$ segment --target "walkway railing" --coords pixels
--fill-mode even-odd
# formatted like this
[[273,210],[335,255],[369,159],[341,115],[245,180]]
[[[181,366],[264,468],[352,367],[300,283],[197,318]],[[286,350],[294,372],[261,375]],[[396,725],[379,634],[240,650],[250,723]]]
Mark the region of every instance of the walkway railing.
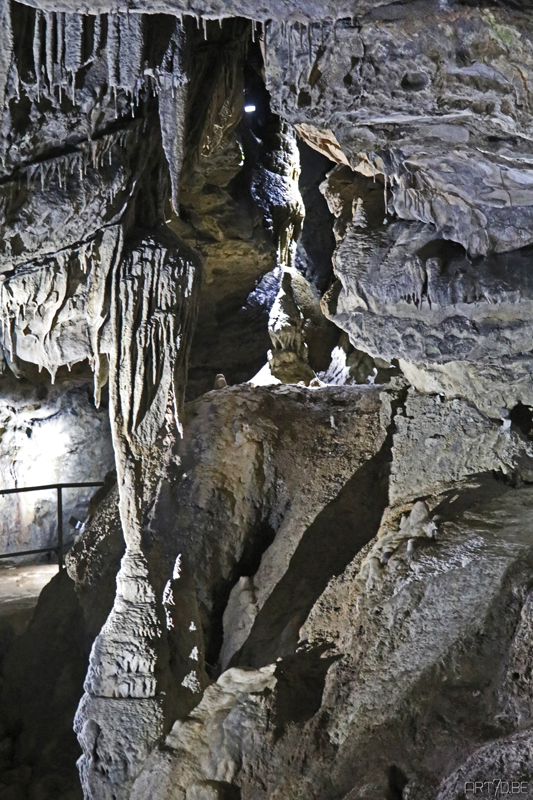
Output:
[[6,495],[26,492],[50,490],[57,490],[57,546],[37,549],[0,554],[0,559],[17,557],[47,552],[57,552],[59,571],[63,566],[63,513],[62,490],[68,488],[100,487],[105,485],[104,482],[84,482],[80,483],[57,483],[47,485],[0,490],[0,495]]

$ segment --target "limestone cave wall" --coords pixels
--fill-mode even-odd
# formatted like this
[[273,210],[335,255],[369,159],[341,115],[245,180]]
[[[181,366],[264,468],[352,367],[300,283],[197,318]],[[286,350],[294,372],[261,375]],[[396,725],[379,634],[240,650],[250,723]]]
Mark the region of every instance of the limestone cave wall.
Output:
[[[44,589],[27,629],[0,649],[0,800],[461,800],[512,793],[533,797],[532,613],[533,559],[533,293],[533,14],[527,4],[508,0],[121,0],[0,0],[0,474],[2,483],[100,478],[114,470],[102,491],[74,498],[67,511],[84,522],[62,569]],[[0,507],[0,550],[51,540],[53,509],[9,500]]]

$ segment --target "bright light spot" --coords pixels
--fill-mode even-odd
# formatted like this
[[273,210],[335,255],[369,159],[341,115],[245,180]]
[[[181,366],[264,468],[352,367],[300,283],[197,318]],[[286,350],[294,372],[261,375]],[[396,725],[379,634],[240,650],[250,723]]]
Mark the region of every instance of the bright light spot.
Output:
[[196,661],[198,661],[199,656],[198,647],[195,646],[191,652],[190,654],[190,658]]
[[168,630],[170,630],[174,628],[174,624],[170,610],[167,608],[165,608],[166,625]]
[[279,384],[282,382],[274,376],[272,374],[270,370],[269,364],[267,362],[261,369],[253,378],[248,381],[249,384],[254,387],[259,386],[263,386]]
[[165,586],[163,597],[163,604],[170,605],[175,605],[173,595],[170,579]]
[[247,113],[252,113],[256,111],[256,107],[257,106],[249,104],[251,105],[247,105],[244,107],[244,111]]
[[201,685],[194,671],[192,671],[187,675],[186,675],[182,681],[181,685],[189,690],[194,693],[201,693]]
[[63,460],[72,447],[71,436],[72,432],[67,429],[65,420],[61,420],[56,424],[44,424],[34,426],[32,436],[24,449],[24,455],[21,447],[19,451],[19,462],[23,462],[26,470],[26,476],[23,483],[18,484],[27,486],[48,484],[53,481],[57,481]]
[[179,554],[176,559],[173,572],[173,580],[176,580],[180,578],[181,572],[181,554]]

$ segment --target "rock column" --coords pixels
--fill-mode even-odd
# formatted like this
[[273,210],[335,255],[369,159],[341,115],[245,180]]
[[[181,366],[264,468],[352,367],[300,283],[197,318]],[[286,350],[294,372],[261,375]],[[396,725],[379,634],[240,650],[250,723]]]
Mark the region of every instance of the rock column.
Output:
[[78,765],[86,798],[126,798],[130,782],[164,731],[165,667],[165,631],[167,627],[162,598],[158,599],[143,546],[143,528],[148,510],[155,497],[158,480],[172,460],[173,446],[181,432],[179,414],[189,341],[196,312],[198,263],[194,255],[175,237],[166,231],[145,236],[132,245],[116,268],[113,276],[112,313],[113,346],[110,356],[110,411],[119,490],[119,507],[126,548],[117,580],[117,592],[112,612],[93,646],[83,696],[74,725],[84,752]]

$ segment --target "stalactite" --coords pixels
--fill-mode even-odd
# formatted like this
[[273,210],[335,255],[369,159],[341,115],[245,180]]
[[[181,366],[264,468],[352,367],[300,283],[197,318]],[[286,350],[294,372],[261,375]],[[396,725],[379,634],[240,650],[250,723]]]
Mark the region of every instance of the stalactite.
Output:
[[178,182],[183,156],[186,97],[186,77],[182,64],[182,57],[184,38],[184,31],[177,23],[158,75],[159,114],[163,146],[170,171],[171,185],[171,198],[174,209],[178,210]]
[[141,14],[126,14],[122,13],[118,15],[119,27],[119,40],[118,67],[119,81],[117,85],[131,95],[135,94],[136,85],[142,69],[143,35],[143,19]]
[[38,97],[40,97],[41,67],[41,53],[42,43],[41,39],[42,33],[42,26],[43,12],[38,9],[35,13],[34,35],[33,40],[33,56],[35,75],[36,76],[37,90]]
[[46,30],[45,43],[46,65],[46,69],[47,79],[50,86],[53,86],[54,82],[54,32],[55,14],[52,12],[44,12]]
[[83,19],[82,14],[72,13],[65,14],[65,52],[64,56],[65,68],[71,75],[71,85],[72,101],[75,102],[75,89],[76,75],[82,64]]
[[108,14],[107,35],[107,45],[108,83],[114,90],[119,84],[120,77],[119,72],[119,21],[118,14],[114,13]]
[[75,73],[79,70],[82,64],[82,48],[83,26],[83,15],[75,13],[69,13],[65,15],[65,51],[64,55],[65,67],[70,72]]
[[13,47],[13,39],[11,21],[11,4],[9,0],[0,0],[0,129],[2,123],[7,82],[12,59]]
[[56,41],[56,62],[61,73],[64,67],[65,47],[65,14],[59,11],[56,15],[57,26]]
[[[0,281],[0,326],[3,348],[9,352],[11,360],[19,356],[46,369],[53,378],[58,367],[64,364],[89,358],[95,374],[95,399],[98,404],[105,371],[101,369],[100,344],[100,332],[106,318],[106,282],[111,266],[122,250],[122,234],[120,226],[112,226],[101,231],[93,238],[81,243],[76,247],[28,264],[14,274]],[[25,347],[22,354],[16,350],[21,331],[28,325],[34,342],[30,350]],[[86,277],[81,283],[72,285],[68,278],[78,270]],[[70,328],[67,340],[63,340],[65,317]],[[72,325],[77,326],[77,336],[72,339]],[[86,342],[90,342],[90,350],[86,349]],[[24,333],[19,341],[26,341]],[[76,294],[69,294],[73,288]]]
[[94,18],[93,39],[93,46],[92,57],[94,60],[98,56],[101,46],[102,26],[101,15],[97,13]]

